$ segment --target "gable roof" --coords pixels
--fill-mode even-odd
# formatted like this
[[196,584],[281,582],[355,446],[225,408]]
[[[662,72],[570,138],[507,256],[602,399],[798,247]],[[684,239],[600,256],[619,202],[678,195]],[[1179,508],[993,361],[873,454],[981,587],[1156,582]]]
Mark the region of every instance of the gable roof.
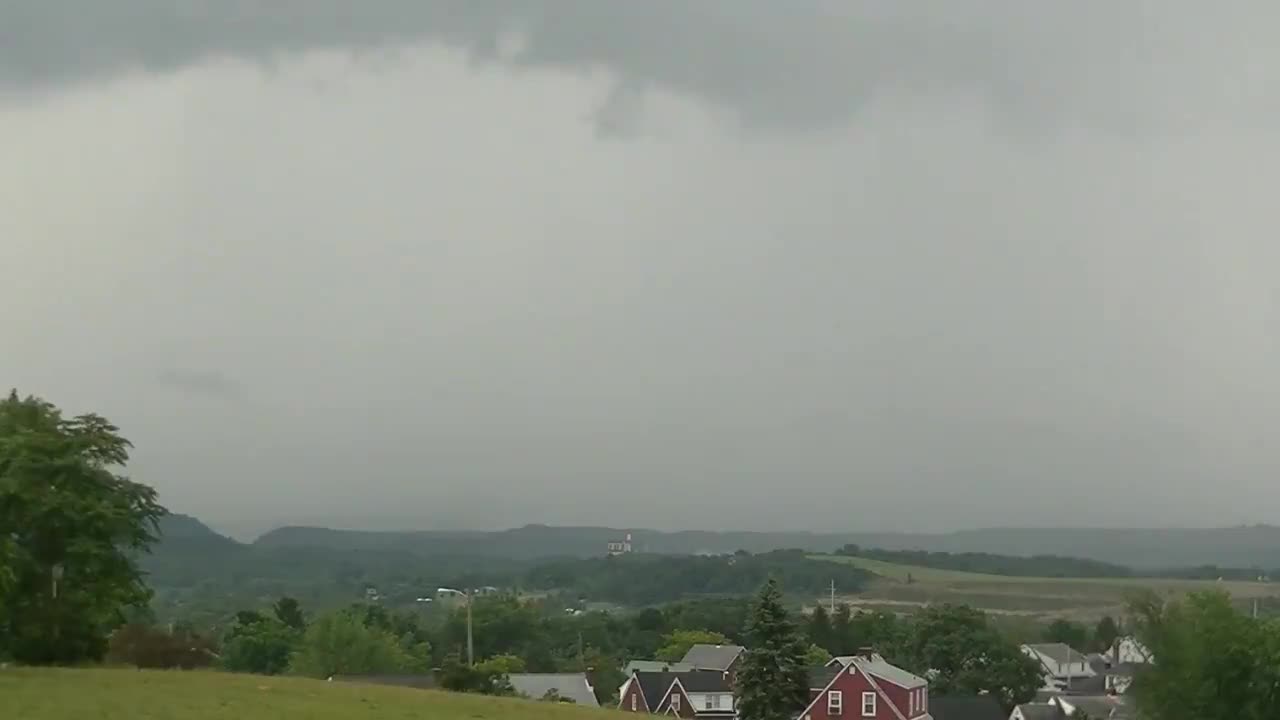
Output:
[[536,700],[542,698],[549,690],[554,690],[562,697],[571,699],[577,704],[598,708],[598,701],[584,673],[512,673],[507,676],[514,690],[518,693]]
[[996,698],[990,695],[975,695],[971,696],[952,696],[930,697],[928,710],[934,720],[1006,720],[1007,716],[999,702]]
[[670,672],[652,672],[638,671],[633,674],[634,682],[638,683],[640,692],[651,712],[656,712],[678,674]]
[[[876,681],[875,677],[862,666],[870,659],[862,656],[850,656],[854,658],[848,664],[837,668],[837,672],[832,675],[830,680],[821,690],[812,687],[810,691],[817,690],[809,702],[797,716],[797,718],[804,718],[819,701],[827,693],[840,677],[844,670],[851,668],[858,670],[871,686],[880,701],[884,703],[898,720],[908,720],[903,712]],[[915,676],[905,671],[890,665],[895,670],[918,680]],[[881,658],[879,662],[885,662]]]
[[722,672],[706,671],[691,671],[676,674],[674,681],[679,683],[686,693],[731,693],[732,689],[727,677]]
[[842,664],[829,664],[829,665],[809,669],[809,688],[812,690],[823,690],[846,666]]
[[684,672],[691,671],[695,669],[692,665],[682,662],[669,662],[657,660],[630,660],[623,669],[624,675],[630,676],[636,672]]
[[[1064,715],[1062,711],[1056,704],[1044,703],[1030,703],[1017,706],[1017,710],[1025,720],[1061,720]],[[930,711],[934,710],[933,704],[934,700],[930,699]]]
[[1083,663],[1087,661],[1087,655],[1075,650],[1065,643],[1040,643],[1038,644],[1027,644],[1023,647],[1034,651],[1047,658],[1061,664],[1079,662]]
[[866,655],[853,655],[837,656],[830,662],[829,666],[838,663],[840,667],[847,667],[852,664],[857,666],[865,673],[882,679],[904,688],[912,688],[927,685],[926,680],[888,662],[880,655],[876,653],[871,653]]
[[1097,720],[1127,718],[1132,716],[1132,709],[1123,696],[1103,696],[1061,696],[1054,699],[1059,705],[1067,704]]
[[727,670],[737,657],[746,649],[741,646],[737,645],[696,644],[691,647],[682,660],[682,662],[690,665],[697,669]]

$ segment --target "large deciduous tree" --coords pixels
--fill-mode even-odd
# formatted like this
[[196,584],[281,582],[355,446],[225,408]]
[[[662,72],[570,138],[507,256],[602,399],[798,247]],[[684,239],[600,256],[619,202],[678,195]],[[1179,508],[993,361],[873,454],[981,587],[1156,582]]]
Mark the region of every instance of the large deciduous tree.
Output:
[[663,638],[663,645],[656,654],[656,659],[668,662],[676,662],[681,660],[695,644],[705,644],[720,645],[729,643],[728,638],[720,633],[704,630],[676,630]]
[[746,628],[748,647],[737,676],[739,717],[743,720],[782,720],[793,717],[807,705],[809,694],[806,658],[810,643],[805,641],[783,605],[781,592],[775,580],[771,579],[762,587],[750,614]]
[[999,634],[982,612],[966,606],[945,605],[926,608],[914,618],[897,647],[891,650],[893,661],[914,673],[930,677],[930,692],[936,695],[989,693],[1000,701],[1008,711],[1018,704],[1030,701],[1043,681],[1039,667],[1014,644]]
[[1270,720],[1280,716],[1280,620],[1256,620],[1237,611],[1225,593],[1209,592],[1167,602],[1152,594],[1134,601],[1130,610],[1136,619],[1137,636],[1156,660],[1136,675],[1132,691],[1144,716],[1166,720]]
[[352,610],[342,610],[322,616],[310,624],[303,636],[292,659],[290,668],[293,673],[312,677],[325,678],[338,674],[364,674],[405,672],[413,669],[414,660],[391,632],[368,625]]
[[107,650],[109,631],[123,622],[125,608],[145,605],[150,596],[135,558],[156,540],[158,519],[165,513],[152,489],[118,474],[127,461],[130,444],[109,421],[95,414],[66,418],[54,405],[34,397],[20,398],[15,390],[0,402],[0,553],[5,571],[0,573],[0,654],[6,652],[18,661],[33,664],[73,663],[101,659]]

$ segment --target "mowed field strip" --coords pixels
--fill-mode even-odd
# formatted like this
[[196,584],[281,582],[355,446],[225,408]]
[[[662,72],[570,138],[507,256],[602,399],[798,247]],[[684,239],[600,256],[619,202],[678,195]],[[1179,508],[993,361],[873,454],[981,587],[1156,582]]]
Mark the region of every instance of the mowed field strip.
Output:
[[815,559],[855,565],[877,576],[865,592],[846,598],[850,603],[867,607],[905,605],[945,602],[964,603],[996,612],[1032,615],[1065,615],[1087,619],[1119,611],[1135,593],[1150,589],[1162,595],[1177,595],[1206,590],[1224,590],[1241,602],[1258,598],[1280,598],[1280,583],[1266,582],[1196,580],[1157,578],[1064,578],[1005,576],[905,565],[858,557],[814,554]]
[[0,668],[0,718],[7,720],[277,720],[284,717],[311,720],[495,720],[509,718],[533,720],[602,720],[614,715],[609,711],[550,702],[284,677],[247,675],[207,671],[142,671],[130,669],[37,669]]

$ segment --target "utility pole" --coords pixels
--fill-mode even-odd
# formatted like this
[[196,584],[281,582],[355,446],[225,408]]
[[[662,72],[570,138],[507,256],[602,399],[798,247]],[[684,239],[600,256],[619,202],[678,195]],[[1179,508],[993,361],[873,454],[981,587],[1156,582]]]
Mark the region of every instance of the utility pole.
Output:
[[473,590],[468,590],[466,594],[466,632],[467,652],[468,666],[473,668],[474,662],[473,626],[472,619],[472,612]]
[[835,612],[835,588],[834,579],[832,579],[830,586],[830,604],[829,611],[833,616]]

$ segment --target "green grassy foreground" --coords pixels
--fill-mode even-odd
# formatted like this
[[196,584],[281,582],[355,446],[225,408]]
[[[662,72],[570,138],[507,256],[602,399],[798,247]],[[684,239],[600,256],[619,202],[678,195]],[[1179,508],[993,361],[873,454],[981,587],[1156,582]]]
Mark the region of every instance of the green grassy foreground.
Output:
[[515,718],[526,720],[597,720],[610,716],[608,711],[534,701],[323,681],[210,672],[150,671],[110,669],[50,669],[0,668],[0,718],[7,720],[292,720],[359,720],[364,719],[477,720]]

